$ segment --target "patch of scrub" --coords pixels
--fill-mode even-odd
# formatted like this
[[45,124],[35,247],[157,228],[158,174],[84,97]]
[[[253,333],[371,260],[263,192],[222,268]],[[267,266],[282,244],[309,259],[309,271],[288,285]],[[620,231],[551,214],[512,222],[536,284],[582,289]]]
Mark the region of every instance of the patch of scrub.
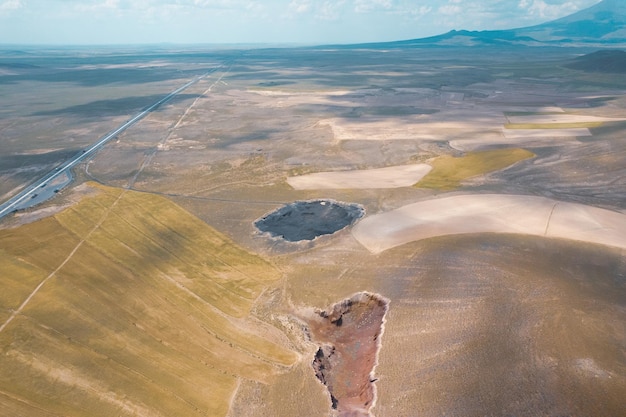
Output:
[[316,376],[327,388],[331,398],[332,408],[336,410],[338,416],[370,416],[369,411],[376,401],[376,393],[374,369],[377,363],[377,358],[389,301],[380,295],[361,292],[335,305],[327,311],[317,311],[317,314],[307,320],[313,341],[320,344],[312,363]]
[[515,163],[535,156],[532,152],[518,148],[507,148],[478,152],[471,152],[459,157],[447,155],[439,157],[430,162],[433,168],[416,186],[421,188],[425,188],[449,190],[459,187],[462,181],[471,177],[503,169]]
[[273,237],[279,237],[290,242],[296,242],[304,240],[312,240],[319,236],[332,234],[352,224],[364,215],[364,208],[357,204],[344,203],[331,200],[313,200],[311,201],[299,201],[288,204],[266,215],[254,223],[259,231],[268,233]]
[[377,189],[407,187],[416,183],[432,170],[432,166],[425,164],[413,164],[409,165],[396,166],[374,169],[331,172],[320,172],[306,175],[291,177],[287,179],[288,184],[297,190],[332,189]]

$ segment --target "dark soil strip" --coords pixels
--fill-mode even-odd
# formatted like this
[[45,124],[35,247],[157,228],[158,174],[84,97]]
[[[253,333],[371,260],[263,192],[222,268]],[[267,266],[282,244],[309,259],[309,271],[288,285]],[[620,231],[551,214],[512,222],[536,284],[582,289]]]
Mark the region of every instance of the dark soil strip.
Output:
[[376,397],[374,370],[380,345],[380,340],[384,327],[384,318],[388,308],[388,300],[377,294],[359,293],[335,305],[328,311],[319,311],[317,317],[312,318],[309,323],[311,334],[315,342],[320,344],[312,365],[318,378],[328,389],[331,399],[333,409],[337,410],[338,416],[347,417],[368,416]]

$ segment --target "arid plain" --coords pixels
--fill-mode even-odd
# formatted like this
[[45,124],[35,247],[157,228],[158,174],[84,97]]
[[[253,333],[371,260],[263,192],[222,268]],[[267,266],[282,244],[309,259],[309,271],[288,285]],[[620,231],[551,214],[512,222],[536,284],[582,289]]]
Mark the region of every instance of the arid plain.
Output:
[[[0,109],[0,194],[3,200],[196,75],[213,72],[114,139],[74,172],[75,181],[49,202],[1,219],[0,415],[49,416],[329,416],[623,415],[626,379],[626,82],[621,74],[583,72],[564,66],[588,50],[549,48],[328,48],[221,51],[192,50],[8,51],[0,62],[0,88],[11,105]],[[257,231],[254,222],[287,203],[318,200],[356,204],[366,212],[354,225],[311,241],[291,242]],[[349,390],[367,375],[358,393]],[[376,341],[377,353],[360,336]]]

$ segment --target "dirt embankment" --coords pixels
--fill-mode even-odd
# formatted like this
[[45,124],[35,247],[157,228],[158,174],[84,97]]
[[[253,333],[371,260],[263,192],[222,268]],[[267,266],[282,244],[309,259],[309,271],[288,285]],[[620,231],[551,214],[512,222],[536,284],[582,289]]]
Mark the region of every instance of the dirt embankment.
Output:
[[332,405],[338,416],[345,417],[370,416],[369,411],[376,399],[374,368],[377,362],[377,356],[384,327],[384,318],[388,308],[388,300],[377,294],[359,293],[348,299],[336,304],[328,311],[317,311],[317,316],[308,320],[312,338],[320,346],[312,363],[317,377],[327,388],[331,397]]

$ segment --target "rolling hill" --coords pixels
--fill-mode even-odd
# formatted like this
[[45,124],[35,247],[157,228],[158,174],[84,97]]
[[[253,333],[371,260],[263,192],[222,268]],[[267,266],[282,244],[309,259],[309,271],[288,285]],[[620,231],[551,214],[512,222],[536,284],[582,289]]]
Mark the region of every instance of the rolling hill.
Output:
[[0,336],[2,377],[0,381],[0,415],[23,416],[217,416],[226,414],[231,396],[242,379],[263,382],[285,370],[296,361],[297,355],[285,347],[282,332],[250,315],[250,310],[262,291],[280,278],[280,273],[267,261],[240,248],[233,242],[168,200],[157,196],[92,185],[91,197],[56,215],[18,228],[0,230],[0,268],[3,272],[3,290],[0,299]]
[[626,51],[618,50],[602,50],[578,57],[566,67],[589,72],[612,73],[626,73]]

